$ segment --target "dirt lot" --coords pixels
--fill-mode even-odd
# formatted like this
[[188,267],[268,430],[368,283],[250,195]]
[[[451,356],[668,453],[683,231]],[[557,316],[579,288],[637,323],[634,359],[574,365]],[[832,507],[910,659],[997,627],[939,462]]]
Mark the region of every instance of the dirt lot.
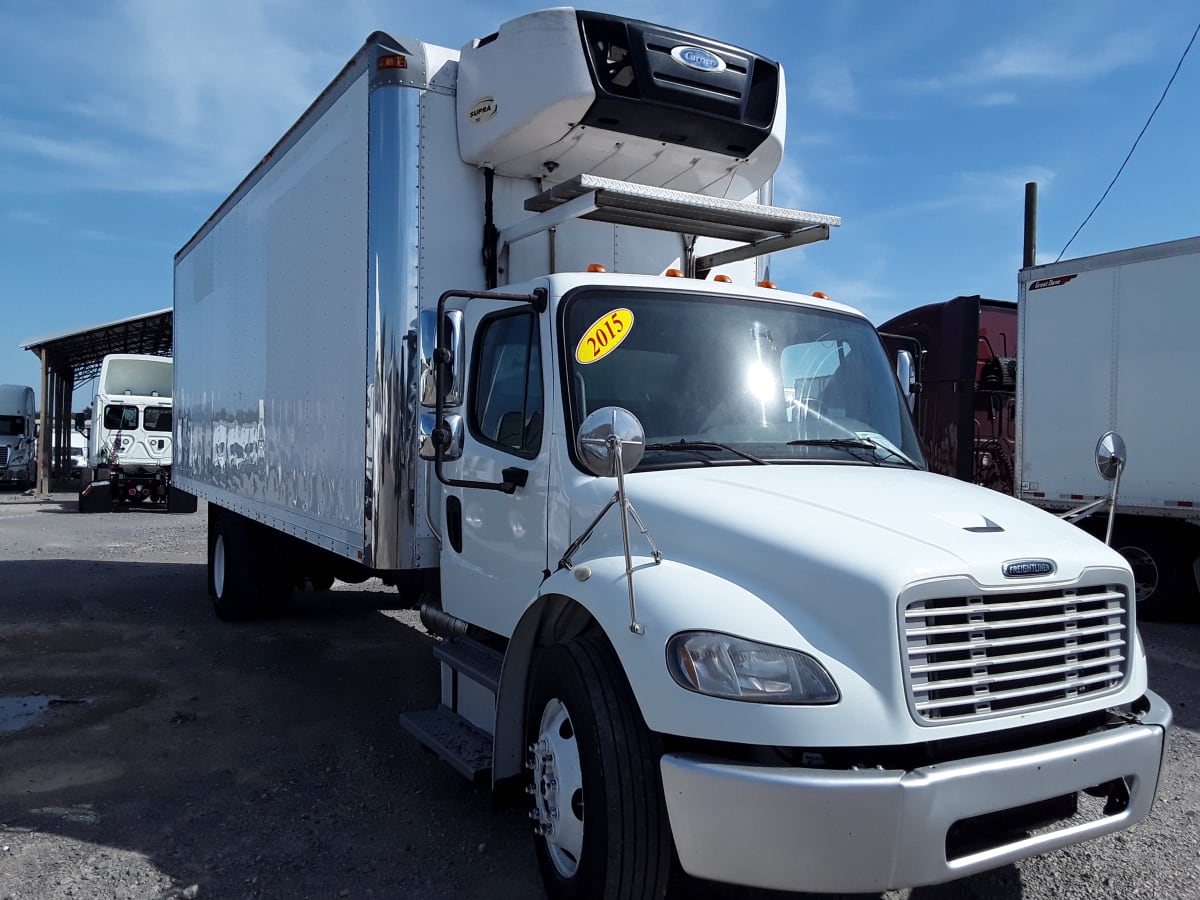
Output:
[[[42,498],[0,491],[0,570],[3,574],[3,613],[0,617],[0,900],[79,898],[522,898],[542,896],[523,807],[498,807],[399,730],[398,713],[431,705],[438,688],[430,641],[410,613],[385,610],[396,594],[376,583],[300,595],[294,616],[233,626],[212,617],[205,590],[204,513],[177,517],[149,508],[118,514],[78,516],[72,493]],[[1200,897],[1200,784],[1198,780],[1200,627],[1188,625],[1144,625],[1154,686],[1176,708],[1168,770],[1152,820],[1131,832],[938,888],[889,893],[887,897],[920,900],[1039,898]],[[673,894],[691,898],[780,896],[689,883]]]

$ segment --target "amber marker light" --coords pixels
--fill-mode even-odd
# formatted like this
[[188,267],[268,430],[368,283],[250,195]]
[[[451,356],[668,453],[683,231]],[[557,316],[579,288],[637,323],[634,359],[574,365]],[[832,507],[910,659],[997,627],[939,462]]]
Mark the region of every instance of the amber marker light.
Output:
[[778,289],[778,285],[774,282],[769,280],[763,280],[758,282],[758,286],[762,288],[771,289]]
[[821,291],[815,291],[810,295],[816,298],[824,300],[830,300],[829,296],[825,293]]
[[608,270],[602,265],[597,263],[592,263],[587,266],[586,272],[591,273],[604,273]]
[[392,69],[407,69],[407,58],[402,55],[388,55],[377,58],[377,70]]
[[681,270],[674,268],[669,268],[663,273],[667,277],[683,277],[683,273]]
[[714,276],[713,281],[716,282],[728,283],[732,283],[732,279],[729,275],[719,274]]

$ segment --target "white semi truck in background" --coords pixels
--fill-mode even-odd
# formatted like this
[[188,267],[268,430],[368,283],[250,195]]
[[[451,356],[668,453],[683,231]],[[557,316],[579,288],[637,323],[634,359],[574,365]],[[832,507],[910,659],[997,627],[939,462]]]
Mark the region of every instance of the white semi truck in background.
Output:
[[[175,256],[175,487],[208,501],[208,587],[217,616],[241,620],[279,609],[295,586],[380,577],[420,610],[441,669],[441,697],[403,717],[405,727],[465,775],[497,786],[524,782],[542,877],[552,897],[662,897],[676,858],[688,874],[730,883],[805,891],[869,891],[942,882],[1131,826],[1151,811],[1171,710],[1148,688],[1127,563],[1093,537],[1014,498],[926,472],[899,383],[872,325],[851,307],[770,284],[765,253],[825,238],[837,218],[765,205],[784,144],[785,78],[776,62],[726,43],[622,17],[557,8],[520,17],[457,51],[377,31],[274,148]],[[253,454],[232,462],[228,445],[253,435]]]
[[147,502],[154,504],[164,503],[168,498],[173,454],[172,413],[173,370],[171,358],[144,354],[109,354],[102,361],[92,408],[92,422],[88,440],[87,466],[81,471],[79,509],[83,512],[95,512]]
[[33,387],[22,385],[2,384],[0,388],[0,484],[11,484],[21,489],[28,488],[36,482],[37,466],[36,439],[36,417],[37,413]]
[[[1132,449],[1130,464],[1122,474],[1112,543],[1131,564],[1137,585],[1139,611],[1151,617],[1200,616],[1200,468],[1190,450],[1200,444],[1200,424],[1191,399],[1200,315],[1200,236],[1021,269],[1018,286],[1018,320],[1016,482],[1017,497],[1051,510],[1064,510],[1109,493],[1094,472],[1073,463],[1088,454],[1089,437],[1107,429],[1119,430]],[[1081,522],[1102,530],[1103,519]]]

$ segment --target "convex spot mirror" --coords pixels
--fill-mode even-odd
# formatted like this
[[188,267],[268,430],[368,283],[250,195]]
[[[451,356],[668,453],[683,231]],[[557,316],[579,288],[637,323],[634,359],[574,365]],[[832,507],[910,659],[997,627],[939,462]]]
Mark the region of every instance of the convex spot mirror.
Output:
[[645,446],[644,429],[637,417],[627,410],[619,407],[603,407],[588,415],[581,425],[577,437],[577,447],[579,455],[588,471],[599,477],[617,477],[619,465],[621,473],[632,471],[641,461]]
[[[419,456],[422,460],[435,461],[437,457],[437,442],[434,434],[438,425],[435,412],[422,411],[419,418]],[[445,427],[450,439],[448,444],[443,445],[443,460],[452,461],[461,458],[463,451],[465,429],[461,415],[449,414],[444,417]]]
[[1096,447],[1096,466],[1101,477],[1108,481],[1113,480],[1117,475],[1121,467],[1127,460],[1126,445],[1120,433],[1110,431],[1104,434],[1099,440]]

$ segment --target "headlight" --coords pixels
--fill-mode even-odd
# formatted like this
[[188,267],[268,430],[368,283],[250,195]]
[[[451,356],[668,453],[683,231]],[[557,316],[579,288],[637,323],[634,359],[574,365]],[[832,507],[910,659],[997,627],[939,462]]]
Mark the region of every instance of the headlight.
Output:
[[667,643],[667,666],[674,680],[684,688],[711,696],[751,702],[786,704],[832,704],[840,699],[837,687],[824,667],[810,655],[794,650],[755,642],[719,633],[696,631],[677,634]]

